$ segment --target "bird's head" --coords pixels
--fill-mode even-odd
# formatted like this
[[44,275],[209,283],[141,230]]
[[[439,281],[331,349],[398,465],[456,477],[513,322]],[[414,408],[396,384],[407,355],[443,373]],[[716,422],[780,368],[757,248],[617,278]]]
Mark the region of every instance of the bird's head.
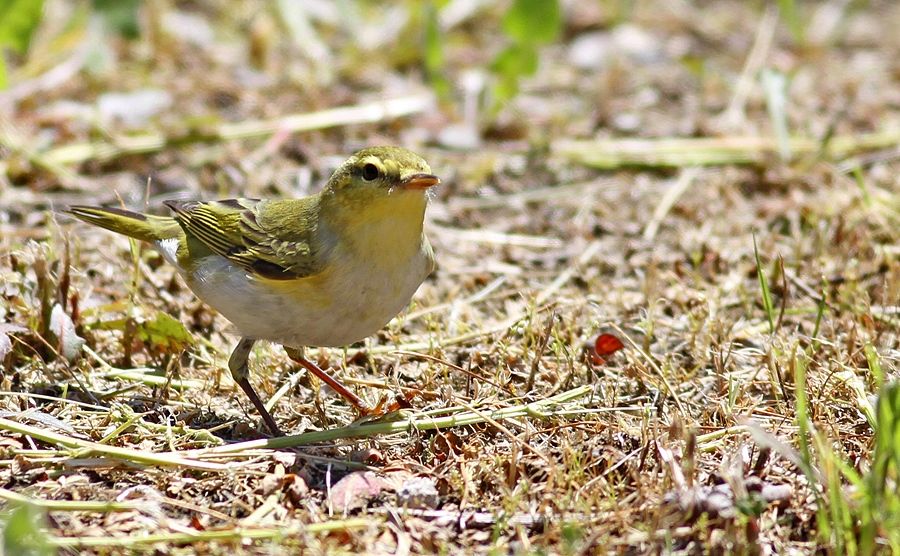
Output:
[[[416,238],[422,227],[429,189],[441,182],[422,157],[402,147],[385,146],[368,148],[356,152],[336,170],[329,180],[321,197],[322,209],[333,226],[345,233],[351,233],[355,230],[368,230],[360,233],[376,233],[408,235]],[[372,225],[387,227],[374,232]]]
[[427,190],[440,182],[439,178],[432,174],[429,165],[418,155],[402,147],[385,146],[368,148],[356,152],[334,172],[326,187],[337,197],[348,202],[375,202],[393,197],[399,200],[413,195],[424,197]]

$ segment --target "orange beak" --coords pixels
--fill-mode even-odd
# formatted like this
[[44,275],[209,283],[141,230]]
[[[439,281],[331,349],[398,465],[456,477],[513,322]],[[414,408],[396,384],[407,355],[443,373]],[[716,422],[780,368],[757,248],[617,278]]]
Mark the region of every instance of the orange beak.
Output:
[[421,173],[415,174],[408,177],[401,182],[401,186],[405,189],[416,190],[424,190],[440,183],[440,179],[436,175]]

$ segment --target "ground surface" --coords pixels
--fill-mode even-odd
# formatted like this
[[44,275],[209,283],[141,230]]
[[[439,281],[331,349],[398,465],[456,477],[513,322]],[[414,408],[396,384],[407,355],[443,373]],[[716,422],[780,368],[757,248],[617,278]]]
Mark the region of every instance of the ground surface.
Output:
[[[434,103],[420,52],[428,25],[419,4],[309,4],[315,14],[308,27],[258,3],[192,2],[147,3],[134,40],[105,34],[62,2],[50,2],[28,57],[11,60],[11,87],[0,94],[3,128],[0,191],[0,340],[3,498],[45,499],[47,538],[65,551],[278,554],[296,550],[365,552],[592,552],[810,551],[820,542],[839,552],[847,539],[826,530],[835,496],[856,512],[855,493],[834,462],[866,474],[873,449],[872,407],[882,373],[897,379],[900,284],[900,134],[900,6],[888,1],[799,3],[793,16],[745,2],[566,2],[563,34],[540,50],[540,67],[511,102],[493,107],[491,61],[510,39],[498,30],[506,3],[452,2],[439,14],[444,61],[435,65],[449,92]],[[298,196],[315,190],[344,157],[362,145],[403,144],[421,153],[443,179],[426,219],[439,264],[406,313],[359,347],[311,352],[371,403],[405,392],[410,406],[392,423],[344,428],[356,418],[345,402],[295,369],[278,346],[261,345],[254,351],[252,381],[290,434],[339,429],[332,436],[296,438],[278,451],[252,444],[217,453],[212,448],[265,437],[257,415],[223,369],[235,339],[226,321],[199,302],[157,255],[51,211],[70,203],[118,203],[159,212],[165,199]],[[359,124],[347,113],[327,113],[327,129],[302,130],[283,116],[399,98],[396,111]],[[599,358],[591,348],[604,332],[622,339],[625,349]],[[873,536],[886,551],[890,528],[882,524]],[[244,134],[234,124],[273,121]],[[812,446],[801,443],[806,422],[812,423]],[[686,138],[714,138],[711,144],[677,142]],[[118,501],[118,506],[90,507],[88,501]],[[622,143],[625,138],[675,141]],[[124,99],[109,93],[144,92]]]

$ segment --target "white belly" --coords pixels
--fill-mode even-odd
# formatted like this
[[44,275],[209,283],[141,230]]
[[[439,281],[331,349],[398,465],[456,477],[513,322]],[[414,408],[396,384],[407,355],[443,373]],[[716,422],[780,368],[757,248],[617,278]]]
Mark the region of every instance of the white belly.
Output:
[[[432,262],[426,249],[420,248],[409,255],[407,264],[380,265],[376,262],[355,257],[338,257],[342,261],[320,275],[299,280],[279,281],[259,279],[222,257],[210,256],[201,260],[191,272],[179,269],[190,287],[198,297],[232,322],[244,337],[275,342],[290,346],[339,347],[359,341],[376,332],[408,305],[413,294],[431,270]],[[167,246],[159,245],[164,254]]]

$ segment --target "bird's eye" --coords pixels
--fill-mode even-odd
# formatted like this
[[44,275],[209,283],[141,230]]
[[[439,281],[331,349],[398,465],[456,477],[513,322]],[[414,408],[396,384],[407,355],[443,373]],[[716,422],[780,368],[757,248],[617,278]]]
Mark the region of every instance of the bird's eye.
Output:
[[364,180],[369,181],[373,181],[379,177],[379,171],[376,165],[371,163],[368,163],[363,166],[362,171],[362,176]]

